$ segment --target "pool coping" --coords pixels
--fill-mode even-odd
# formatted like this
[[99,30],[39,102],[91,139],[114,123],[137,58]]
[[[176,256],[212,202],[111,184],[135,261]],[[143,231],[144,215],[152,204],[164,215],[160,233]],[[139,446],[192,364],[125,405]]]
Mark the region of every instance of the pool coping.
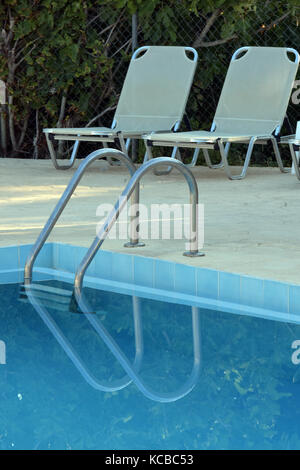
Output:
[[[255,277],[212,269],[192,266],[159,259],[101,250],[88,268],[85,279],[86,286],[166,301],[176,303],[191,305],[210,310],[224,311],[229,313],[259,317],[266,319],[296,323],[300,323],[300,285]],[[39,280],[56,279],[72,283],[76,269],[88,248],[60,243],[46,243],[36,260],[33,280]],[[0,248],[0,284],[17,283],[23,283],[23,271],[26,259],[32,245],[14,245]]]

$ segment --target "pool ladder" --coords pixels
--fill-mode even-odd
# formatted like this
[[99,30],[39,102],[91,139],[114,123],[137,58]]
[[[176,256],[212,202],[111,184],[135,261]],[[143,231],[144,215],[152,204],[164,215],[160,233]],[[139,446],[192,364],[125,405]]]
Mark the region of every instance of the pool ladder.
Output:
[[[141,317],[138,298],[133,296],[133,310],[136,354],[132,365],[128,359],[94,313],[91,308],[82,290],[84,277],[87,269],[130,198],[135,210],[131,211],[130,240],[125,246],[136,247],[145,245],[139,241],[138,227],[139,207],[139,183],[144,174],[158,166],[165,166],[177,168],[183,175],[187,181],[190,192],[190,205],[191,209],[189,251],[184,252],[184,256],[204,256],[198,249],[198,229],[197,225],[198,193],[197,183],[191,171],[180,161],[165,157],[151,160],[144,164],[137,170],[130,158],[123,152],[113,149],[101,149],[94,152],[84,159],[75,173],[32,248],[26,262],[24,272],[24,285],[21,292],[21,299],[28,299],[82,375],[94,388],[104,391],[115,391],[125,387],[133,381],[141,392],[150,399],[161,402],[170,402],[178,400],[190,392],[194,387],[199,377],[201,362],[200,327],[199,311],[197,307],[192,307],[193,365],[190,375],[182,387],[174,392],[166,393],[153,391],[144,383],[138,373],[141,366],[143,353],[143,344],[141,324]],[[105,222],[79,265],[75,275],[74,288],[71,294],[66,290],[65,297],[75,299],[80,310],[85,316],[123,368],[127,375],[112,385],[100,383],[89,373],[87,368],[56,324],[43,303],[46,297],[48,302],[60,295],[61,301],[65,294],[54,288],[40,288],[40,284],[32,284],[33,265],[37,257],[86,170],[93,162],[102,158],[115,159],[124,164],[129,171],[131,178]],[[62,304],[67,304],[63,299]]]

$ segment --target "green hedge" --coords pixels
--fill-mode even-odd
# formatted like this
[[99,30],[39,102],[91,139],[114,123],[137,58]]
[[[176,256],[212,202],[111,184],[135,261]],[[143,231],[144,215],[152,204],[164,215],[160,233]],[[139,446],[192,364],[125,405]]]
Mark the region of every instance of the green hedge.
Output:
[[[0,41],[0,77],[7,85],[7,104],[1,107],[1,155],[10,157],[47,158],[48,152],[42,131],[43,127],[63,126],[110,125],[131,54],[131,15],[137,11],[139,20],[138,44],[192,45],[199,51],[199,64],[187,109],[193,128],[209,128],[213,115],[231,54],[240,45],[259,45],[288,46],[300,49],[299,28],[300,11],[297,0],[289,1],[267,1],[263,3],[257,0],[240,1],[222,0],[215,1],[197,0],[134,0],[82,1],[58,0],[2,0],[0,7],[1,34]],[[292,128],[300,115],[297,106],[292,106],[290,114]],[[61,157],[67,156],[66,148],[60,147]],[[88,145],[82,148],[85,155],[90,149]],[[139,156],[140,160],[143,150],[141,146]],[[265,159],[263,163],[271,163]]]

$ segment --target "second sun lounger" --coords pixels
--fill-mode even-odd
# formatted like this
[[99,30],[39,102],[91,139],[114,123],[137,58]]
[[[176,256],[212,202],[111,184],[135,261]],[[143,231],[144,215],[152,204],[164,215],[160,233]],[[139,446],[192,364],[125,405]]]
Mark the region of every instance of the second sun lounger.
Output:
[[[215,167],[223,166],[229,179],[240,179],[245,177],[250,161],[254,144],[272,142],[277,162],[282,173],[287,171],[283,166],[278,146],[280,138],[280,131],[283,123],[299,63],[299,54],[295,49],[270,47],[242,47],[233,54],[210,131],[197,131],[153,134],[144,136],[147,148],[148,159],[152,157],[151,146],[160,146],[202,148],[205,152],[206,162],[212,167],[207,150],[212,149],[219,150],[221,155],[221,163]],[[248,146],[243,168],[241,173],[237,175],[232,174],[228,161],[229,146],[233,143],[244,143]],[[194,158],[193,164],[197,163]]]

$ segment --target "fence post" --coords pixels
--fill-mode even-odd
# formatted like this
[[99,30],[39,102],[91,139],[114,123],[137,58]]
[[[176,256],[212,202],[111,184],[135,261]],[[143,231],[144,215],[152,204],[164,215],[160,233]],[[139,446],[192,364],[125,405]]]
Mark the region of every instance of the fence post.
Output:
[[[136,12],[132,14],[132,53],[137,49],[138,45],[137,30],[138,32],[138,17],[137,12]],[[131,144],[132,146],[132,152],[131,157],[133,162],[135,162],[137,158],[137,145],[138,141],[135,139],[133,139]]]
[[5,82],[0,80],[0,128],[1,144],[0,144],[2,152],[4,157],[6,156],[7,147],[6,130],[5,114],[6,96],[6,86]]
[[138,18],[137,13],[134,13],[132,16],[132,52],[134,52],[138,46],[137,32],[138,28]]

